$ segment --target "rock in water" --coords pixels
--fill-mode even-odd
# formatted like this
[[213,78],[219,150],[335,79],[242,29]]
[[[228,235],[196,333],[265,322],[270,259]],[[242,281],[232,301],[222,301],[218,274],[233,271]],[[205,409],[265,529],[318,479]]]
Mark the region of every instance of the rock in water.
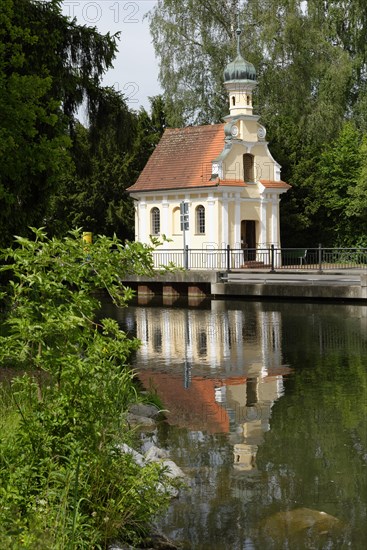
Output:
[[136,404],[132,404],[129,408],[129,412],[133,414],[133,415],[146,417],[150,418],[154,418],[159,415],[160,411],[155,405],[140,403],[134,403]]
[[158,448],[154,445],[153,444],[145,454],[145,458],[147,462],[156,462],[169,457],[169,452],[163,449]]
[[161,464],[166,467],[165,474],[168,478],[174,479],[179,478],[184,478],[185,476],[184,472],[182,471],[180,467],[171,460],[166,459],[161,461]]
[[129,412],[126,416],[127,421],[129,425],[136,427],[145,428],[150,428],[150,430],[155,429],[156,425],[155,421],[150,417],[139,416],[135,414]]
[[335,517],[324,512],[306,508],[299,508],[292,510],[279,512],[265,519],[261,524],[261,529],[264,535],[271,537],[274,541],[297,538],[301,535],[306,534],[312,536],[327,535],[334,532],[341,527],[341,522]]

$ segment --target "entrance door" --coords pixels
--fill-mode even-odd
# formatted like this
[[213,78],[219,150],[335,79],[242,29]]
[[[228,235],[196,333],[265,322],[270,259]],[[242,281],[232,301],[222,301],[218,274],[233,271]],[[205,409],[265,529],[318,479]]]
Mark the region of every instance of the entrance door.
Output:
[[253,220],[242,220],[241,225],[241,242],[244,249],[245,260],[251,261],[256,259],[256,222]]

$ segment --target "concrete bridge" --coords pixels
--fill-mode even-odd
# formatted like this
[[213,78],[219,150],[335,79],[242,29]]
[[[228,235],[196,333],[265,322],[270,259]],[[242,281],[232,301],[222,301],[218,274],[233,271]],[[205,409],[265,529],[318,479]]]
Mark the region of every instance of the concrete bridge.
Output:
[[352,300],[356,301],[367,302],[367,275],[366,270],[357,270],[330,271],[320,273],[315,270],[271,273],[264,271],[235,270],[230,272],[220,271],[185,270],[157,274],[155,277],[131,276],[124,278],[123,284],[136,290],[138,297],[146,297],[161,296],[173,299],[185,296],[199,298],[209,297],[215,299],[225,298],[232,299],[279,299],[312,301],[316,300],[343,301]]

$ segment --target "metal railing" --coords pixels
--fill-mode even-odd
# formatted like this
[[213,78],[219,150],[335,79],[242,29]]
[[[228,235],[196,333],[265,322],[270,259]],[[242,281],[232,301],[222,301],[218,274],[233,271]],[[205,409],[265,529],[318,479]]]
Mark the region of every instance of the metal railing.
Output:
[[273,272],[287,270],[314,270],[318,271],[331,270],[356,269],[367,270],[367,248],[325,248],[320,245],[315,248],[277,248],[272,245],[268,247],[260,248],[233,249],[228,246],[221,249],[191,249],[187,246],[183,249],[158,249],[153,252],[154,266],[157,268],[171,264],[179,268],[197,270],[223,270],[230,271],[238,269],[263,269]]

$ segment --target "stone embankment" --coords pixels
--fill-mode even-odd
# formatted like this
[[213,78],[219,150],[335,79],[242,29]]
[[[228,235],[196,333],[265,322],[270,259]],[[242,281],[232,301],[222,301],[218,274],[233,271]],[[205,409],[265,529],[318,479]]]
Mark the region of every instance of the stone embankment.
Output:
[[[151,443],[145,452],[139,452],[126,444],[119,445],[119,449],[124,453],[130,454],[137,465],[143,467],[152,462],[156,462],[164,467],[164,481],[158,485],[158,489],[173,498],[177,497],[179,493],[177,486],[174,480],[184,479],[186,476],[176,463],[169,458],[169,451],[160,448]],[[127,420],[130,426],[138,429],[143,432],[150,432],[155,430],[157,426],[157,418],[163,412],[153,405],[141,404],[134,404],[129,409],[127,416]],[[108,550],[178,550],[179,546],[157,531],[153,529],[145,544],[139,548],[124,544],[117,541],[109,546]]]

